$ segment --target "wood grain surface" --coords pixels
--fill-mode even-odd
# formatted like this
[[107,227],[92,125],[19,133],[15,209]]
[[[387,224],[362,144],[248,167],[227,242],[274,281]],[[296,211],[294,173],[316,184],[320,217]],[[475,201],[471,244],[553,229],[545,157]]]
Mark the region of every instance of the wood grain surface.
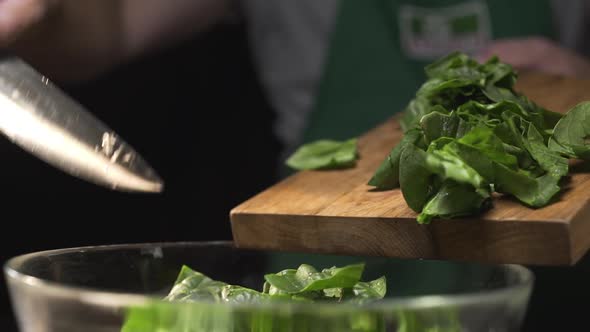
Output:
[[[234,208],[230,213],[234,240],[237,247],[292,251],[430,259],[463,260],[490,263],[513,263],[533,265],[573,265],[584,255],[590,246],[590,163],[573,162],[567,182],[557,202],[540,209],[529,209],[508,196],[494,198],[494,207],[485,213],[474,217],[445,220],[434,220],[430,225],[420,225],[415,221],[416,215],[406,204],[399,189],[379,192],[366,184],[380,163],[403,135],[398,122],[394,118],[367,133],[359,139],[360,160],[355,168],[335,171],[306,171],[295,174]],[[516,88],[538,104],[555,111],[564,112],[579,102],[590,99],[590,81],[574,80],[539,74],[527,73],[519,78]]]

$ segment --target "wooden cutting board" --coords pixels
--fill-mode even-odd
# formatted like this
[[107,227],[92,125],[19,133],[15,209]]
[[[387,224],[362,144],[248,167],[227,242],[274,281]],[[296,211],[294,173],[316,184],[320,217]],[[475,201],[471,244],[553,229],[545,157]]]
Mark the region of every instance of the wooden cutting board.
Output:
[[[476,217],[448,220],[435,220],[429,225],[420,225],[415,221],[416,215],[406,204],[400,190],[376,192],[366,184],[380,163],[401,138],[402,131],[395,117],[359,138],[360,160],[355,168],[335,171],[306,171],[295,174],[231,210],[231,221],[234,240],[238,247],[279,250],[424,259],[464,260],[491,263],[514,263],[534,265],[573,265],[584,255],[590,246],[590,163],[571,163],[571,180],[562,192],[559,201],[541,209],[528,208],[508,197],[495,198],[493,209]],[[563,113],[579,102],[590,99],[590,81],[575,80],[537,74],[522,74],[518,81],[517,89],[542,106]]]

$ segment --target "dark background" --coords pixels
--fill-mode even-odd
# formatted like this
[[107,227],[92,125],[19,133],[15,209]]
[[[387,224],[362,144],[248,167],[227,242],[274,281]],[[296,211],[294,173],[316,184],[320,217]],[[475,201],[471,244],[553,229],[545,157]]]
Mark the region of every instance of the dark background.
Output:
[[[63,86],[64,90],[90,109],[140,152],[166,181],[166,191],[160,195],[136,195],[113,192],[70,177],[44,164],[4,139],[0,139],[2,170],[0,174],[1,203],[0,258],[2,262],[15,255],[45,249],[102,244],[159,241],[230,240],[229,209],[276,181],[276,169],[280,147],[270,128],[274,115],[263,93],[253,69],[243,26],[236,24],[219,26],[207,33],[174,48],[144,57],[124,66],[94,81],[75,86]],[[523,331],[548,331],[587,330],[585,309],[590,293],[590,261],[589,257],[573,268],[532,268],[538,278]],[[4,282],[0,278],[0,331],[10,331],[14,329]]]
[[[38,160],[1,137],[0,208],[0,262],[15,255],[37,250],[99,244],[162,241],[230,240],[231,236],[229,217],[230,209],[276,181],[275,173],[280,146],[270,129],[274,115],[266,101],[252,68],[243,27],[239,25],[223,25],[177,47],[144,57],[119,68],[95,81],[69,87],[61,84],[65,91],[88,108],[137,150],[157,171],[167,184],[162,195],[127,194],[106,190],[64,174]],[[12,320],[4,280],[0,278],[0,331],[12,331],[3,325]]]

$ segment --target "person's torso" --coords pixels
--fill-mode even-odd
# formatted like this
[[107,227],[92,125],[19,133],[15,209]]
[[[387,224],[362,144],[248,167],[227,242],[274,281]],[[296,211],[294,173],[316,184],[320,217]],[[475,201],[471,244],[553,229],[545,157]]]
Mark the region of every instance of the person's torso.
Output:
[[424,79],[423,68],[426,63],[455,50],[474,54],[494,39],[535,35],[558,39],[568,46],[580,48],[582,26],[578,24],[588,1],[580,0],[556,1],[552,8],[549,0],[375,0],[367,1],[345,0],[272,0],[249,0],[242,2],[254,55],[262,82],[279,116],[274,130],[286,147],[285,156],[303,142],[321,138],[343,139],[361,134],[404,108]]

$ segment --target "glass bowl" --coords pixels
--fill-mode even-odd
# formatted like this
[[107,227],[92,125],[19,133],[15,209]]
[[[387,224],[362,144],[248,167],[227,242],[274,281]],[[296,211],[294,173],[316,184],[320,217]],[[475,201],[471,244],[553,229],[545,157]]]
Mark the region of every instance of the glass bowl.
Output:
[[[172,243],[99,246],[54,250],[28,254],[13,258],[7,262],[4,269],[17,321],[22,332],[202,332],[333,331],[383,332],[388,331],[412,332],[417,331],[441,332],[470,331],[518,331],[525,314],[533,284],[533,275],[527,268],[517,265],[483,265],[467,263],[418,260],[403,260],[372,257],[357,257],[249,250],[239,249],[226,242]],[[384,275],[387,279],[387,296],[382,300],[361,306],[343,303],[288,303],[230,304],[207,302],[179,303],[160,300],[169,292],[182,266],[187,265],[214,279],[260,290],[266,273],[273,273],[305,263],[321,268],[356,263],[366,263],[363,280],[372,280]]]

